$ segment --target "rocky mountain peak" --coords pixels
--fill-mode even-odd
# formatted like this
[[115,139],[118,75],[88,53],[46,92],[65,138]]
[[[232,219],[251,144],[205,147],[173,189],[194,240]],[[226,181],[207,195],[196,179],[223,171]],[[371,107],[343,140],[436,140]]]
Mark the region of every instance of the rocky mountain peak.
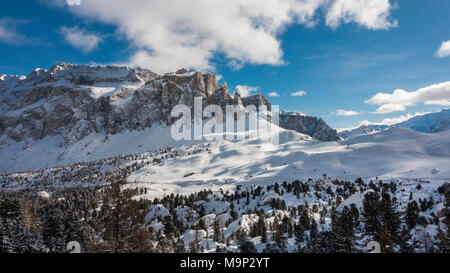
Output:
[[[279,126],[285,129],[292,130],[312,137],[322,141],[336,141],[341,139],[338,134],[337,131],[330,127],[325,121],[320,118],[309,116],[302,113],[296,112],[291,112],[281,111],[279,117]],[[264,95],[260,94],[258,94],[242,98],[243,106],[254,105],[258,107],[261,105],[265,105],[270,112],[272,110],[272,106],[268,99]]]
[[246,97],[242,98],[242,102],[245,107],[246,107],[249,105],[254,105],[258,108],[262,105],[266,105],[268,111],[271,111],[271,104],[267,98],[262,94],[255,94],[257,95],[253,95]]
[[322,141],[336,141],[341,139],[338,134],[336,130],[330,127],[323,119],[315,117],[310,116],[306,116],[285,114],[280,114],[280,127],[287,129],[296,131],[305,134]]
[[[158,125],[170,126],[175,120],[170,114],[174,106],[182,104],[194,109],[194,97],[203,97],[203,107],[213,103],[225,109],[226,105],[267,105],[271,109],[270,101],[261,94],[243,98],[237,93],[233,98],[226,83],[218,84],[216,76],[210,73],[181,69],[174,73],[159,75],[145,69],[122,66],[103,66],[77,65],[66,63],[59,63],[48,69],[36,69],[25,78],[12,78],[2,75],[0,85],[0,120],[0,138],[9,138],[15,141],[22,141],[28,138],[37,141],[49,136],[59,136],[63,138],[62,145],[69,145],[78,141],[92,133],[103,133],[107,136],[117,134],[129,130],[140,130]],[[332,129],[322,120],[311,117],[304,118],[281,115],[280,126],[306,134],[321,140],[334,140],[338,139]]]
[[42,79],[49,82],[56,81],[66,81],[76,85],[92,85],[96,83],[109,83],[132,82],[146,81],[156,74],[149,70],[138,68],[134,68],[127,66],[102,66],[80,65],[65,63],[60,63],[53,66],[49,70],[42,73]]
[[[193,110],[195,97],[204,97],[204,106],[211,103],[225,106],[233,101],[226,84],[219,85],[213,74],[194,71],[180,70],[175,73],[168,73],[164,75],[158,75],[148,70],[123,66],[100,66],[76,65],[65,63],[60,63],[53,66],[48,70],[42,69],[36,69],[26,78],[4,86],[0,84],[0,88],[7,92],[0,97],[0,137],[7,136],[16,141],[21,141],[27,138],[39,140],[49,136],[63,136],[65,144],[71,144],[92,133],[104,132],[106,135],[119,133],[125,130],[138,130],[151,127],[156,124],[171,125],[175,120],[169,115],[174,106],[181,104],[186,105]],[[3,81],[7,76],[1,76]]]

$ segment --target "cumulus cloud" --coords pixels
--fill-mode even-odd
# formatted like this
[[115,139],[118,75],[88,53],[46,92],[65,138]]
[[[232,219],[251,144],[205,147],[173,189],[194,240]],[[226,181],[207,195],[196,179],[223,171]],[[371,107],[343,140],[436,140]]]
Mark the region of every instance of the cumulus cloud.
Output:
[[378,93],[368,100],[365,101],[366,103],[380,106],[374,112],[378,114],[384,114],[399,111],[405,111],[407,107],[415,106],[420,103],[423,103],[427,105],[450,105],[450,82],[444,82],[433,85],[409,92],[401,89],[396,89],[392,94],[384,93]]
[[241,97],[247,97],[251,95],[252,95],[253,92],[259,91],[260,88],[258,87],[249,86],[245,85],[240,85],[236,86],[236,90],[235,93],[237,92],[239,93]]
[[81,5],[81,0],[66,0],[66,3],[71,6],[77,6]]
[[442,58],[449,57],[450,55],[450,40],[448,41],[443,41],[440,47],[436,52],[435,55],[440,58]]
[[270,97],[280,97],[280,95],[276,92],[271,92],[267,95]]
[[291,93],[291,96],[295,97],[299,97],[307,95],[307,92],[303,91],[299,91]]
[[96,34],[90,33],[85,30],[78,27],[71,27],[61,26],[60,30],[66,42],[76,48],[86,53],[91,52],[98,47],[99,43],[102,43],[103,38]]
[[357,128],[361,126],[376,125],[387,125],[389,126],[404,122],[410,119],[415,117],[420,116],[431,113],[429,112],[418,112],[414,113],[408,113],[407,115],[403,115],[396,117],[383,119],[383,121],[381,122],[371,122],[367,120],[361,121],[358,126],[347,128],[341,128],[337,129],[339,133],[340,132],[347,130],[352,130]]
[[389,0],[338,0],[334,1],[331,1],[332,3],[326,15],[326,24],[333,28],[337,28],[342,22],[347,23],[354,22],[369,29],[386,29],[397,26],[397,20],[390,20],[390,11],[393,7]]
[[336,115],[338,116],[342,116],[346,117],[351,116],[355,116],[359,114],[357,111],[349,110],[344,110],[340,109],[336,111]]
[[9,43],[15,40],[15,37],[18,35],[15,33],[16,32],[9,29],[8,29],[4,26],[0,25],[0,41],[4,42]]
[[80,6],[68,7],[73,13],[109,24],[115,25],[122,34],[137,48],[130,60],[131,63],[152,69],[156,72],[164,72],[173,71],[181,67],[213,70],[215,66],[213,59],[216,54],[224,56],[232,67],[238,69],[245,64],[255,64],[280,65],[284,64],[280,35],[287,27],[294,24],[313,25],[319,20],[318,14],[326,14],[326,24],[336,29],[341,23],[355,23],[370,29],[385,29],[396,24],[389,16],[392,6],[389,0],[241,0],[194,0],[190,1],[180,0],[161,1],[157,0],[129,0],[125,3],[121,0],[83,0]]
[[392,125],[400,123],[408,120],[415,117],[424,115],[430,113],[428,112],[417,112],[413,114],[409,113],[406,115],[402,115],[398,117],[391,118],[387,118],[383,120],[381,124],[386,125]]
[[29,39],[23,35],[19,34],[17,31],[17,26],[29,22],[26,20],[22,20],[10,18],[0,18],[0,42],[6,43],[9,44],[19,44],[26,43],[30,40]]

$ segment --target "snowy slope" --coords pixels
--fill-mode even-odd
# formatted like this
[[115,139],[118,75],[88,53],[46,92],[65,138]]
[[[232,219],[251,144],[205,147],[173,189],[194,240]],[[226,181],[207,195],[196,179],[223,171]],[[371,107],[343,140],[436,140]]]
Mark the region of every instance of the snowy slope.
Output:
[[[193,132],[191,132],[191,140],[175,140],[171,133],[172,128],[163,124],[140,130],[131,130],[116,134],[107,136],[103,133],[93,133],[70,145],[61,145],[63,138],[60,136],[49,136],[37,141],[30,139],[16,142],[12,141],[6,136],[0,136],[0,150],[4,153],[0,157],[0,173],[10,173],[34,170],[59,166],[70,165],[76,163],[93,161],[113,157],[119,155],[140,154],[155,151],[184,146],[191,146],[212,141],[206,140],[218,136],[214,134],[210,135],[204,134],[200,140],[194,140]],[[226,139],[235,142],[242,137],[249,140],[251,135],[258,136],[257,142],[270,142],[272,135],[279,133],[279,142],[295,141],[299,140],[312,141],[313,138],[296,132],[283,129],[261,119],[259,123],[265,125],[268,129],[265,133],[252,130],[248,130],[248,123],[244,131],[239,129],[235,120],[234,131],[222,135],[222,139]],[[241,145],[246,146],[245,141]],[[206,119],[203,124],[208,123]],[[192,122],[191,129],[194,126]]]
[[385,129],[389,127],[390,126],[384,125],[362,125],[362,126],[352,129],[342,130],[344,131],[339,132],[339,136],[344,139],[355,136],[359,135],[368,134],[380,131]]
[[190,141],[186,142],[173,140],[170,134],[170,128],[159,126],[139,131],[128,131],[115,135],[111,135],[108,140],[103,133],[91,134],[74,144],[66,147],[61,146],[61,137],[57,136],[51,137],[47,137],[38,141],[29,140],[17,142],[5,141],[3,137],[0,140],[0,148],[3,153],[10,156],[0,156],[0,173],[9,173],[30,170],[35,170],[57,166],[69,165],[74,163],[92,161],[124,154],[137,154],[149,151],[153,151],[170,147],[177,147],[187,144],[191,145],[199,142]]
[[364,125],[351,129],[347,129],[339,132],[339,136],[345,139],[359,135],[368,134],[380,131],[393,126],[406,128],[420,132],[427,133],[434,133],[446,131],[450,130],[450,109],[445,109],[440,112],[432,113],[414,117],[406,121],[393,125],[374,124]]
[[[177,193],[187,194],[208,189],[234,189],[236,185],[262,184],[322,177],[323,173],[335,178],[353,180],[359,177],[366,179],[407,179],[435,181],[441,183],[450,180],[450,131],[434,134],[426,134],[399,127],[393,127],[381,132],[355,137],[342,142],[324,142],[316,141],[295,132],[282,130],[280,134],[280,145],[274,145],[267,141],[255,140],[231,141],[213,141],[192,146],[184,146],[174,149],[168,154],[151,153],[132,156],[121,161],[122,166],[133,166],[128,181],[134,186],[141,186],[147,188],[149,197],[160,197],[165,194]],[[6,170],[19,165],[27,165],[38,166],[43,164],[60,165],[78,159],[82,161],[93,156],[86,154],[91,150],[99,157],[113,156],[117,153],[132,154],[141,149],[140,145],[150,150],[161,144],[160,140],[152,142],[140,142],[148,132],[142,130],[141,135],[130,134],[117,136],[117,141],[110,142],[97,138],[92,138],[91,142],[73,148],[59,158],[57,153],[53,154],[51,149],[34,150],[30,157],[21,157],[10,163],[6,161],[1,163]],[[20,180],[29,177],[26,181],[49,179],[45,172],[40,171],[20,174]],[[99,178],[78,173],[74,182],[80,181],[104,184],[105,180],[98,181]],[[9,185],[16,183],[11,178],[18,175],[5,176],[3,181]],[[56,182],[65,175],[57,175],[58,172],[70,170],[72,167],[56,172]],[[161,129],[159,139],[172,139],[163,135],[166,131]],[[43,155],[54,161],[39,160]],[[94,164],[111,164],[107,161]],[[159,132],[151,132],[150,138]],[[9,145],[9,152],[14,153]],[[88,167],[93,164],[86,163]]]
[[[257,140],[231,141],[217,141],[191,146],[183,146],[173,149],[169,152],[155,152],[129,156],[122,159],[122,166],[131,166],[128,180],[132,186],[140,186],[148,189],[148,197],[159,197],[170,193],[188,194],[206,189],[217,189],[232,190],[238,185],[259,184],[263,185],[279,182],[322,177],[323,174],[340,179],[353,180],[359,177],[366,179],[394,179],[436,182],[440,184],[450,179],[450,131],[434,134],[425,134],[402,128],[395,127],[377,133],[355,137],[343,142],[323,142],[311,140],[300,134],[290,131],[281,131],[280,145],[274,145],[269,142]],[[99,174],[114,167],[114,159],[66,167],[4,176],[0,181],[9,188],[13,188],[17,185],[28,185],[39,184],[44,180],[51,180],[61,186],[67,185],[68,181],[87,183],[106,183],[106,179]],[[89,149],[97,150],[97,154],[112,155],[118,152],[130,154],[138,150],[140,135],[133,139],[132,135],[118,137],[123,141],[121,145],[113,145],[99,140],[93,141]],[[63,165],[64,160],[87,157],[81,146],[67,153],[67,157],[61,160],[56,157],[52,164]],[[45,154],[45,151],[36,151],[31,158],[19,158],[6,169],[20,162],[39,165],[39,153]],[[70,179],[63,179],[68,173],[73,173]],[[85,165],[86,171],[76,172]]]
[[433,133],[445,131],[450,130],[450,109],[445,109],[440,112],[427,114],[425,115],[415,117],[403,122],[395,125],[398,126],[407,128],[421,132],[429,133]]
[[[450,131],[438,134],[424,134],[401,128],[392,128],[382,132],[357,138],[345,143],[294,140],[285,142],[276,147],[272,145],[246,141],[233,143],[229,142],[212,143],[211,148],[212,152],[187,156],[180,159],[169,160],[160,165],[152,166],[147,166],[133,173],[129,178],[130,182],[136,183],[147,187],[151,196],[159,196],[172,193],[187,193],[199,191],[205,188],[231,188],[238,184],[262,184],[320,177],[325,173],[332,177],[352,180],[359,177],[372,178],[424,179],[441,182],[450,179]],[[185,177],[187,173],[191,174]]]

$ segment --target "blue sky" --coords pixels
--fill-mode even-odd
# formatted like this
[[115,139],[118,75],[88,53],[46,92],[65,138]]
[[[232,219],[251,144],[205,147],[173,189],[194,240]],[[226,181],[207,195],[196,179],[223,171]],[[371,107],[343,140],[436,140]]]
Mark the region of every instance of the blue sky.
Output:
[[[418,113],[439,111],[450,106],[450,41],[450,21],[448,17],[450,0],[423,1],[419,0],[372,0],[373,5],[369,7],[364,0],[332,0],[320,5],[310,0],[270,0],[254,5],[254,0],[232,1],[212,1],[198,0],[198,4],[185,5],[182,1],[147,1],[129,0],[127,6],[120,6],[123,1],[81,0],[80,6],[70,6],[62,0],[3,1],[0,11],[0,73],[26,75],[36,67],[48,68],[58,62],[141,65],[158,72],[168,71],[183,67],[212,71],[226,81],[230,88],[275,95],[269,99],[285,110],[299,111],[322,118],[335,128],[344,128],[358,125],[361,121],[386,122]],[[292,96],[299,91],[304,91],[302,96]]]

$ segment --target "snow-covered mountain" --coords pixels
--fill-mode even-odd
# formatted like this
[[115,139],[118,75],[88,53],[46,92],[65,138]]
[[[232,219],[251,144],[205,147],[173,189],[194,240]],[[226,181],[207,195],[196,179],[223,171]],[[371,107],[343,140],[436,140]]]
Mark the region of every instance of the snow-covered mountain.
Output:
[[450,130],[450,109],[445,109],[440,112],[427,114],[415,117],[403,122],[395,125],[398,126],[407,128],[421,132],[429,133],[433,133],[445,131]]
[[352,129],[350,129],[339,132],[339,136],[344,139],[360,135],[374,133],[385,129],[391,127],[401,127],[406,128],[420,132],[427,133],[436,133],[450,130],[450,109],[445,109],[440,112],[432,113],[414,117],[406,121],[392,125],[373,124],[365,125]]
[[[243,98],[238,93],[232,98],[225,82],[219,85],[214,75],[202,72],[181,70],[163,75],[158,75],[148,70],[113,66],[85,66],[62,63],[54,66],[49,70],[37,69],[27,77],[11,76],[2,76],[0,84],[0,173],[9,173],[68,165],[79,162],[87,162],[127,154],[140,154],[161,149],[204,145],[206,141],[174,141],[169,126],[176,120],[169,115],[174,105],[183,104],[193,109],[194,97],[202,97],[205,105],[213,103],[224,107],[229,104],[245,106],[251,104],[272,106],[262,94]],[[139,180],[164,181],[174,186],[179,182],[184,183],[186,179],[173,176],[174,171],[184,174],[187,168],[202,175],[189,176],[188,181],[195,179],[211,182],[223,178],[239,181],[261,181],[264,177],[290,180],[299,177],[309,178],[325,173],[339,177],[379,176],[402,177],[426,177],[436,168],[439,174],[448,177],[447,169],[441,163],[448,163],[448,133],[426,134],[396,127],[362,138],[355,136],[343,142],[320,142],[312,139],[329,140],[341,139],[323,120],[295,112],[280,112],[280,119],[280,136],[280,146],[268,145],[258,140],[211,142],[211,146],[218,148],[216,156],[196,157],[180,164],[175,160],[170,172],[163,168],[149,171],[146,176],[132,176]],[[208,166],[216,172],[199,169]],[[418,161],[413,167],[410,163]]]
[[280,114],[280,127],[287,129],[296,131],[313,137],[319,140],[326,141],[335,141],[340,140],[340,136],[338,135],[337,131],[329,126],[320,118],[309,116],[302,113],[296,112],[290,112],[282,111]]
[[[271,106],[269,102],[262,94],[243,98],[238,93],[232,97],[225,82],[219,85],[213,74],[181,69],[175,73],[158,75],[148,70],[121,66],[92,66],[61,63],[55,65],[49,69],[35,69],[28,77],[1,75],[0,80],[0,149],[2,154],[0,172],[7,172],[48,167],[57,162],[61,164],[69,164],[80,161],[89,161],[120,154],[137,153],[183,145],[188,143],[173,141],[170,135],[170,127],[176,119],[170,116],[173,107],[180,104],[188,106],[194,112],[194,97],[202,97],[204,106],[211,104],[220,105],[223,109],[227,104],[246,106],[250,104]],[[313,137],[320,140],[337,140],[337,133],[322,120],[312,117],[303,117],[292,126],[287,120],[290,115],[282,115],[280,119],[281,126]]]
[[63,136],[63,145],[70,145],[93,133],[102,132],[106,135],[114,135],[122,132],[149,128],[164,123],[169,126],[174,120],[169,116],[174,105],[182,104],[193,107],[194,96],[199,96],[218,104],[232,100],[226,85],[218,86],[214,75],[197,72],[180,71],[177,73],[160,76],[149,71],[127,67],[106,67],[80,66],[62,63],[54,66],[49,70],[37,69],[26,78],[18,81],[16,79],[3,81],[0,86],[1,98],[1,136],[7,136],[16,141],[22,141],[27,138],[35,140],[41,140],[50,136]]
[[389,127],[388,125],[372,125],[368,124],[370,125],[362,125],[359,127],[352,129],[350,129],[339,132],[339,136],[344,139],[355,136],[377,132],[385,129]]
[[[279,126],[282,128],[295,131],[299,133],[307,135],[321,141],[336,141],[341,139],[338,134],[336,130],[332,128],[324,121],[320,118],[315,117],[304,114],[304,113],[288,111],[280,111],[279,120]],[[242,97],[243,106],[253,105],[258,106],[262,105],[266,105],[269,111],[271,109],[271,105],[267,98],[265,98],[263,94],[259,94],[243,98]]]

